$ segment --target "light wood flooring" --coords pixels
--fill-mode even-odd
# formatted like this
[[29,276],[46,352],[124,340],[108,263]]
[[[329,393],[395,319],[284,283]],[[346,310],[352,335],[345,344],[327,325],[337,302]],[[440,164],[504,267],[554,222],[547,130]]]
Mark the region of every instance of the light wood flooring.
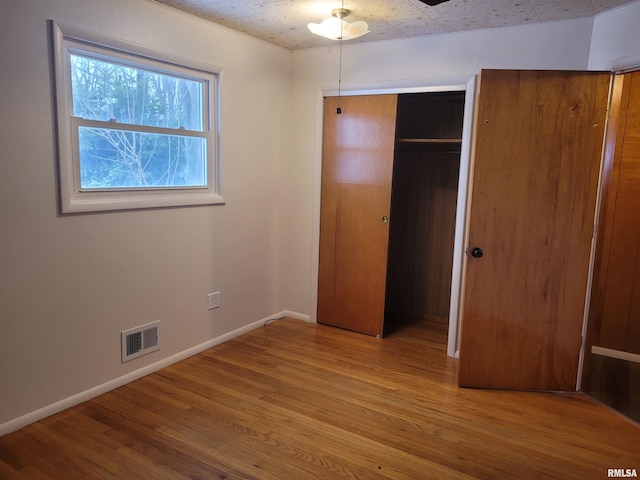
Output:
[[549,394],[459,389],[456,381],[457,361],[445,356],[443,325],[435,331],[429,323],[417,323],[380,339],[319,325],[288,319],[277,321],[125,386],[0,438],[0,479],[258,479],[263,480],[356,479],[605,479],[609,468],[635,468],[640,472],[640,427],[582,394]]

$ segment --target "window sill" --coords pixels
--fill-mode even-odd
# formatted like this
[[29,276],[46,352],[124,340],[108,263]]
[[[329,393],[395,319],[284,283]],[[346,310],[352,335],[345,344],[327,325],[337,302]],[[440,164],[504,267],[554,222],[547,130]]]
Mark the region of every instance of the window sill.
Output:
[[124,194],[120,192],[80,192],[63,198],[61,208],[61,214],[69,214],[129,210],[163,208],[211,205],[225,205],[225,199],[215,192],[200,192],[177,190],[176,191],[128,192]]

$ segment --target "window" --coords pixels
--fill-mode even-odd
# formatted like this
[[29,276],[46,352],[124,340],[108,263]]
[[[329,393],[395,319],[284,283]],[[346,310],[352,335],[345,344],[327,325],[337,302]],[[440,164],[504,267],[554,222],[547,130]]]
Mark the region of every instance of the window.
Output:
[[218,192],[217,129],[217,96],[218,74],[206,67],[189,65],[181,59],[163,59],[158,52],[130,46],[119,40],[105,38],[53,24],[58,118],[59,165],[61,212],[66,213],[224,203]]

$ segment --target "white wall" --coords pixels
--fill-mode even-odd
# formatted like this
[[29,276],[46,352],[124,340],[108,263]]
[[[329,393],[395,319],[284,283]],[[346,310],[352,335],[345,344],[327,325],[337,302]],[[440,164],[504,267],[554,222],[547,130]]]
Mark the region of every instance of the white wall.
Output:
[[[343,44],[342,91],[387,89],[464,83],[483,68],[518,69],[569,69],[584,70],[587,66],[593,19],[586,18],[577,20],[425,37],[374,43]],[[291,137],[292,166],[298,183],[294,186],[295,206],[289,214],[298,234],[288,238],[290,256],[287,281],[291,309],[308,312],[315,319],[317,272],[322,114],[322,91],[336,92],[338,88],[339,51],[337,47],[300,50],[293,53],[293,128]]]
[[589,70],[597,70],[614,71],[633,67],[640,68],[640,1],[636,1],[628,5],[600,14],[595,18],[589,59]]
[[[21,425],[17,418],[80,393],[282,311],[286,302],[281,280],[284,276],[288,192],[287,151],[290,134],[290,52],[144,0],[1,0],[0,5],[0,146],[0,430]],[[57,213],[52,85],[46,20],[70,24],[222,66],[222,193],[228,203],[224,206],[136,211],[59,217]],[[161,350],[122,365],[120,361],[120,331],[158,319],[162,320]],[[222,291],[222,308],[208,312],[206,294],[215,290]]]

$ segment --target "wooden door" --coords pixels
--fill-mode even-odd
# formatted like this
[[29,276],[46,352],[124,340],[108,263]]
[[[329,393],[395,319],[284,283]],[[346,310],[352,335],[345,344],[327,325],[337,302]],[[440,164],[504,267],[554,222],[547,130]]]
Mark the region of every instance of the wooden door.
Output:
[[341,114],[336,114],[337,97],[325,98],[322,182],[320,226],[320,245],[317,322],[364,333],[383,336],[384,308],[391,188],[395,137],[396,95],[346,96],[341,99]]
[[461,334],[459,384],[463,386],[531,390],[575,390],[576,385],[600,165],[607,109],[610,75],[598,73],[559,72],[483,71],[481,75],[476,123],[474,168],[469,230],[469,242]]

